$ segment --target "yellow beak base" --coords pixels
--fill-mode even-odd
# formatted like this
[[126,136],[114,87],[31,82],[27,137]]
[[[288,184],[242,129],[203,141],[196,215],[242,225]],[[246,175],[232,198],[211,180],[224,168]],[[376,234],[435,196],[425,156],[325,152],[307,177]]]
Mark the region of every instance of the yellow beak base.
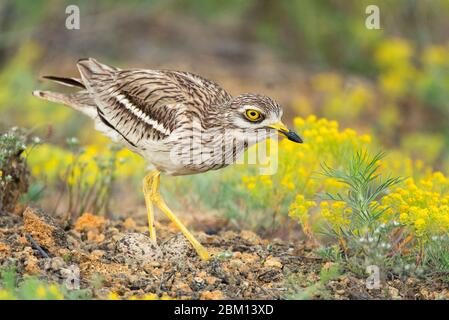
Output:
[[281,134],[288,138],[288,140],[298,143],[303,143],[303,141],[302,139],[296,132],[292,131],[285,126],[282,122],[279,122],[269,126],[271,128],[276,130]]

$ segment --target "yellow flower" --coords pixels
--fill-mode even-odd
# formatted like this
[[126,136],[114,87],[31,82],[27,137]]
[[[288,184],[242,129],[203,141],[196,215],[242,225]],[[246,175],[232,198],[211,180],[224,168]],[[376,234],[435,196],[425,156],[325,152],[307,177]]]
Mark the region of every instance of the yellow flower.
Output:
[[52,294],[52,298],[56,300],[63,300],[64,298],[64,297],[57,285],[53,284],[49,286],[48,291]]
[[290,205],[289,210],[289,216],[293,219],[297,220],[302,226],[305,233],[310,236],[312,232],[309,223],[309,210],[317,205],[314,201],[307,200],[306,202],[304,195],[298,194],[296,197],[294,202]]
[[442,46],[431,46],[427,48],[426,48],[423,54],[422,59],[425,64],[434,65],[438,65],[447,64],[449,61],[449,51],[446,47]]
[[360,138],[361,142],[369,144],[370,142],[371,144],[372,139],[370,135],[362,135]]
[[418,234],[422,234],[426,223],[424,219],[420,218],[415,221],[414,225],[416,229]]
[[43,285],[39,285],[36,290],[36,296],[41,299],[45,298],[47,293],[46,289]]
[[387,93],[393,95],[400,95],[404,93],[407,88],[407,83],[408,79],[401,74],[394,71],[380,75],[379,79],[382,89]]
[[121,300],[120,296],[116,293],[114,292],[110,292],[108,296],[108,299],[111,300]]
[[448,208],[449,198],[449,189],[444,187],[449,179],[440,172],[430,172],[427,176],[417,182],[412,178],[407,179],[404,184],[405,186],[401,188],[396,188],[393,192],[382,199],[382,205],[390,207],[394,211],[399,212],[399,221],[409,227],[415,233],[417,237],[429,237],[449,232],[449,212]]
[[15,300],[16,298],[12,293],[6,290],[1,290],[0,288],[0,300]]
[[407,62],[411,58],[413,54],[413,50],[409,43],[405,40],[401,39],[389,39],[382,42],[375,52],[375,59],[377,63],[381,66],[390,67],[395,67],[403,64]]
[[326,201],[320,202],[321,214],[325,220],[327,220],[334,230],[335,232],[340,233],[342,227],[347,225],[350,223],[349,216],[352,211],[350,208],[346,207],[346,203],[342,201],[337,201],[330,203]]
[[294,190],[295,186],[293,182],[291,180],[291,176],[289,175],[287,175],[283,177],[281,181],[281,185],[282,185],[288,189],[289,190]]
[[408,219],[408,214],[404,212],[403,211],[400,215],[400,218],[399,218],[402,223],[406,223]]
[[247,184],[247,188],[248,190],[252,190],[255,189],[256,185],[256,184],[252,182]]

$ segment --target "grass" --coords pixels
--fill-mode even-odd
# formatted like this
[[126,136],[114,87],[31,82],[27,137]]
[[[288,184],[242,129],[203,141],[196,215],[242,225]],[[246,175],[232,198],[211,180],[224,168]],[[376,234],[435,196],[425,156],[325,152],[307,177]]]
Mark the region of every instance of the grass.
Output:
[[[305,278],[305,276],[291,278],[287,281],[287,285],[292,292],[286,295],[285,298],[291,300],[309,300],[318,297],[322,299],[332,299],[331,292],[325,287],[329,282],[338,278],[341,274],[341,265],[334,263],[328,263],[321,268],[318,281],[312,281]],[[297,283],[304,283],[309,284],[305,287],[299,287]]]
[[19,277],[13,268],[0,270],[0,300],[61,300],[66,299],[70,300],[85,299],[91,299],[90,291],[86,290],[68,290],[62,285],[41,280],[34,276],[25,276],[19,279]]
[[372,157],[365,151],[358,151],[350,160],[346,168],[342,169],[338,169],[332,168],[326,165],[322,166],[322,174],[330,178],[332,178],[350,187],[345,195],[338,192],[336,194],[326,193],[322,198],[323,200],[338,201],[343,201],[350,210],[350,225],[348,229],[341,227],[337,230],[346,233],[352,233],[353,236],[363,237],[367,238],[373,235],[368,233],[378,227],[380,219],[387,209],[385,208],[380,208],[378,201],[390,189],[401,181],[399,177],[383,179],[379,171],[380,166],[379,163],[385,154],[379,152]]

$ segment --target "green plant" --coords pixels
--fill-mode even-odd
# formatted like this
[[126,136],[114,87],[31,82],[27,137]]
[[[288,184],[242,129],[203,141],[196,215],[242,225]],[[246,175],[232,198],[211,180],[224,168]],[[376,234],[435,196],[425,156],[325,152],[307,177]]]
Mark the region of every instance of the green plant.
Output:
[[[365,151],[358,151],[343,169],[336,169],[323,164],[323,174],[327,177],[336,179],[348,187],[347,193],[326,193],[321,197],[322,201],[321,206],[324,211],[329,210],[322,205],[328,201],[335,203],[330,210],[340,210],[344,216],[342,221],[334,219],[328,219],[328,226],[324,233],[338,241],[341,247],[343,256],[352,270],[360,274],[364,273],[367,266],[376,265],[382,268],[391,268],[398,265],[398,259],[402,258],[400,254],[401,246],[397,246],[406,236],[406,232],[401,229],[401,224],[393,220],[385,223],[383,217],[388,209],[378,203],[386,193],[403,179],[396,177],[383,178],[380,173],[380,163],[385,154],[377,153],[372,157]],[[335,208],[337,203],[343,209]]]
[[[387,209],[380,207],[378,200],[393,186],[400,182],[401,178],[387,178],[383,180],[381,174],[379,174],[380,162],[384,155],[383,153],[378,153],[371,158],[366,151],[362,152],[358,151],[350,160],[346,168],[340,169],[331,168],[325,164],[322,167],[323,173],[326,177],[333,178],[349,187],[348,191],[344,194],[339,192],[333,194],[326,192],[322,199],[339,202],[340,201],[344,202],[347,208],[349,208],[350,220],[349,226],[339,226],[338,228],[341,232],[348,233],[353,233],[358,236],[369,236],[369,233],[379,226],[381,217]],[[332,228],[333,232],[337,229]]]
[[433,272],[440,273],[446,276],[446,277],[449,282],[449,238],[446,234],[441,236],[435,236],[430,239],[426,244],[425,249],[425,259],[424,264]]
[[78,299],[87,299],[91,298],[89,291],[83,290],[69,290],[59,284],[46,282],[33,276],[26,276],[20,279],[13,268],[10,268],[0,271],[0,300],[58,300],[67,299],[71,300]]
[[[378,153],[371,157],[366,151],[358,151],[343,168],[332,168],[326,165],[322,166],[322,172],[325,177],[332,178],[347,186],[346,192],[325,193],[320,196],[320,202],[321,213],[325,220],[325,226],[322,233],[339,243],[342,256],[352,270],[360,274],[364,274],[366,266],[373,265],[391,268],[398,263],[397,259],[401,257],[400,252],[403,248],[398,245],[407,235],[401,224],[394,220],[386,222],[383,218],[388,208],[379,204],[383,196],[395,185],[403,179],[396,177],[383,178],[380,173],[380,163],[384,153]],[[332,250],[321,250],[331,258],[339,257],[334,246]]]
[[114,184],[118,158],[117,157],[118,147],[113,145],[109,146],[109,153],[105,156],[91,156],[87,155],[87,160],[85,160],[86,154],[86,150],[80,147],[78,140],[75,138],[69,138],[67,143],[72,153],[72,159],[69,164],[63,178],[68,195],[68,207],[67,212],[72,220],[85,212],[102,213],[109,213],[109,205]]
[[5,133],[0,136],[0,210],[13,210],[19,200],[29,200],[26,196],[29,189],[29,171],[27,163],[27,157],[36,145],[40,143],[40,139],[36,137],[28,141],[28,132],[21,128],[13,127]]
[[[304,279],[290,278],[287,285],[290,288],[291,292],[285,296],[286,299],[293,300],[308,300],[318,296],[323,299],[330,298],[330,293],[326,287],[329,282],[337,278],[341,275],[341,268],[339,264],[333,263],[328,263],[321,268],[318,282],[313,283]],[[299,283],[304,283],[304,280],[310,284],[306,287],[302,288],[297,285]]]

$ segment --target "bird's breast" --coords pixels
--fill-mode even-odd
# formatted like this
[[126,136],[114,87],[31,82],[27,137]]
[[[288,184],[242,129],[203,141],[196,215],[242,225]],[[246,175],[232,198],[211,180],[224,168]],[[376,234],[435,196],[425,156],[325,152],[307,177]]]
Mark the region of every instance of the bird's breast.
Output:
[[174,133],[171,139],[147,143],[143,157],[159,170],[171,175],[189,175],[213,170],[217,170],[237,162],[248,146],[246,142],[240,142],[227,136],[225,137],[217,135],[208,136],[196,135],[188,135],[184,133],[179,134],[178,138]]

